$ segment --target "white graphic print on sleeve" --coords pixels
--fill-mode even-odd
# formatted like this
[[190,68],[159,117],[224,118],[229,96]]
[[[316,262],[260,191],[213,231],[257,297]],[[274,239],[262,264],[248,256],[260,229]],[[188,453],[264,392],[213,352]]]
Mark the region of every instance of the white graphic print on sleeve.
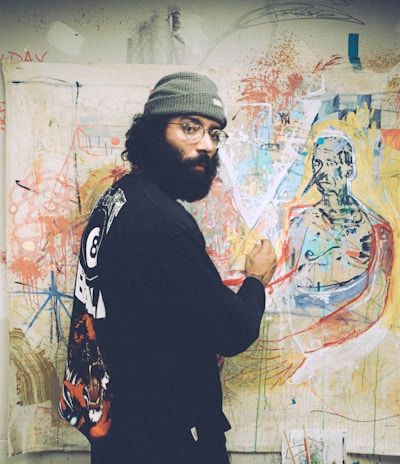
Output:
[[98,255],[103,238],[109,231],[113,222],[126,202],[126,198],[123,191],[118,188],[111,187],[100,199],[95,207],[88,223],[82,237],[80,254],[77,273],[75,289],[75,295],[85,306],[88,313],[92,314],[94,318],[106,318],[106,311],[101,292],[97,285],[98,275]]

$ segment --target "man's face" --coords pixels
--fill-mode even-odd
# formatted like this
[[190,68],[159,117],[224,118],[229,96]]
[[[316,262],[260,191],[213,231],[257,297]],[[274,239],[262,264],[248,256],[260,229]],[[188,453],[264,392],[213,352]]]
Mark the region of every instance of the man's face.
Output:
[[313,177],[319,191],[324,192],[338,192],[347,182],[353,171],[352,165],[345,164],[344,153],[338,148],[338,144],[342,141],[335,137],[330,137],[323,139],[316,144],[314,148],[312,163]]
[[[167,125],[165,134],[166,142],[161,155],[163,159],[164,168],[168,167],[169,183],[168,189],[178,198],[190,202],[198,200],[206,196],[211,188],[211,184],[216,174],[218,166],[218,158],[216,141],[212,134],[213,130],[220,129],[220,125],[215,121],[199,116],[192,116],[172,117]],[[193,131],[199,130],[197,136],[193,138]]]
[[175,117],[171,118],[167,124],[166,133],[166,141],[180,148],[183,154],[183,159],[186,160],[198,158],[199,154],[204,154],[211,158],[217,153],[217,140],[213,135],[213,131],[220,131],[220,125],[215,121],[204,117],[193,115],[184,115],[186,116]]

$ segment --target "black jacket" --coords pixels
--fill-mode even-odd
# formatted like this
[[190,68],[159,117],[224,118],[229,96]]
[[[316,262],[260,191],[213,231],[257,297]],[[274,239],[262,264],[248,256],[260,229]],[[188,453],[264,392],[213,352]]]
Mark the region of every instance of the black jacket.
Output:
[[[80,261],[88,284],[93,290],[93,306],[99,305],[95,322],[98,342],[110,375],[113,389],[112,426],[110,435],[102,445],[94,444],[104,457],[105,449],[114,454],[124,449],[140,463],[149,462],[142,457],[158,452],[164,456],[177,446],[181,446],[186,437],[192,442],[194,427],[200,441],[204,437],[222,436],[229,425],[222,412],[222,394],[216,355],[234,356],[248,348],[258,337],[261,318],[264,311],[265,297],[263,286],[256,279],[247,278],[237,293],[226,287],[206,252],[204,239],[194,219],[181,204],[169,197],[150,180],[141,175],[127,175],[106,192],[98,203],[89,220],[82,240]],[[118,462],[101,459],[94,462]]]

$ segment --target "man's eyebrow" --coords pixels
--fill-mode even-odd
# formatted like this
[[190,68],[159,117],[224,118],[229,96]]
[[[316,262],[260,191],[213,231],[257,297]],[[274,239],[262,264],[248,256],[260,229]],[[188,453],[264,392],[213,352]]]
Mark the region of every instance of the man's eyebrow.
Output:
[[194,122],[200,124],[201,121],[195,116],[189,115],[182,115],[180,118],[181,121],[188,120],[192,122]]
[[[182,122],[186,120],[188,120],[196,124],[203,126],[203,123],[198,116],[194,115],[182,115],[180,119],[181,119]],[[216,129],[221,130],[221,128],[218,122],[211,120],[210,126],[207,128],[212,130]]]

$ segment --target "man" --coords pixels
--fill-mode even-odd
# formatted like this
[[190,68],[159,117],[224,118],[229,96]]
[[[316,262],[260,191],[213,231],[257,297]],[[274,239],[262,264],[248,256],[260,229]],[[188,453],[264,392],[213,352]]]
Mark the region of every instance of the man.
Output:
[[[247,277],[237,294],[224,286],[205,249],[204,239],[194,219],[176,199],[193,202],[207,195],[218,166],[218,149],[228,136],[223,131],[226,119],[216,86],[208,77],[194,73],[184,72],[165,76],[155,86],[141,114],[136,116],[127,134],[125,157],[132,164],[132,172],[121,179],[102,196],[93,211],[82,238],[72,320],[69,359],[80,359],[85,368],[98,373],[88,390],[89,404],[95,409],[100,390],[112,391],[111,410],[111,426],[105,438],[93,439],[105,422],[98,418],[97,430],[90,433],[93,464],[228,464],[224,433],[230,427],[222,411],[222,399],[218,362],[219,356],[233,356],[243,351],[257,339],[265,302],[264,287],[272,277],[276,264],[276,257],[269,241],[263,241],[248,255],[245,269]],[[80,333],[76,322],[86,311],[93,315],[97,341],[102,355],[101,362],[88,364],[87,356],[77,349]],[[79,376],[78,369],[67,369],[69,379]]]

